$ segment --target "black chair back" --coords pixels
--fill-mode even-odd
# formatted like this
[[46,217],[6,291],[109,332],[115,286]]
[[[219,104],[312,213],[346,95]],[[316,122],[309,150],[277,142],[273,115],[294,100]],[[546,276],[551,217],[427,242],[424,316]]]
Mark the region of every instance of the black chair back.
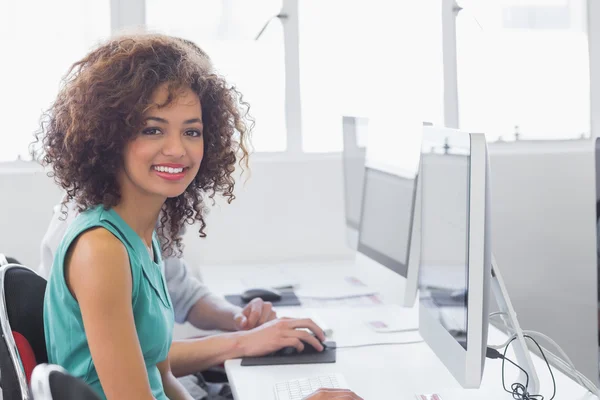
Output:
[[100,397],[83,381],[70,375],[62,368],[56,365],[40,364],[35,368],[32,376],[31,385],[34,400],[100,400]]
[[15,264],[9,264],[0,267],[0,323],[2,338],[0,342],[0,363],[2,394],[4,400],[21,399],[30,399],[27,382],[18,351],[12,332],[18,332],[25,337],[31,346],[38,364],[48,362],[44,333],[43,308],[46,280],[31,270],[23,266]]

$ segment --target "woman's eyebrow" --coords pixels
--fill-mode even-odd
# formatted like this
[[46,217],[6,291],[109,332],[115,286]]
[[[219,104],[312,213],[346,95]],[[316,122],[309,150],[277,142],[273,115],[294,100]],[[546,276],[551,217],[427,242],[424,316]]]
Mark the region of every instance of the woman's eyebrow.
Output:
[[[146,118],[146,121],[151,121],[149,120],[155,121],[166,124],[168,124],[168,122],[167,120],[163,118],[150,116]],[[199,118],[194,118],[184,121],[184,124],[189,124],[198,123],[202,124],[202,120]]]
[[167,120],[159,117],[155,117],[151,116],[149,117],[148,117],[144,120],[148,121],[153,120],[151,121],[156,121],[158,122],[167,124],[168,122]]
[[184,120],[184,124],[189,124],[198,123],[203,124],[202,120],[199,118],[192,118],[194,119],[189,119],[185,121]]

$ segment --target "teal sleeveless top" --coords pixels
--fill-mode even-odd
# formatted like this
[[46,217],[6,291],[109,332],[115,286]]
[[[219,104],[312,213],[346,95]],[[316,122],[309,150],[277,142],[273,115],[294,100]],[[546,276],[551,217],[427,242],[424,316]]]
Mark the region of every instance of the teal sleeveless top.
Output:
[[[142,240],[113,209],[105,210],[101,205],[80,214],[68,228],[56,252],[46,290],[44,304],[44,319],[45,337],[49,362],[63,367],[71,374],[84,380],[104,399],[106,398],[93,362],[84,329],[80,307],[68,288],[64,273],[64,260],[71,244],[80,234],[94,227],[102,227],[108,230],[123,243],[128,253],[132,277],[132,295],[131,300],[135,321],[136,330],[146,366],[147,373],[153,396],[158,400],[168,400],[164,392],[160,373],[156,364],[166,359],[171,344],[174,321],[173,309],[164,278],[163,268],[158,241],[154,232],[152,244],[155,260],[151,259],[147,248]],[[115,364],[122,360],[116,359]]]

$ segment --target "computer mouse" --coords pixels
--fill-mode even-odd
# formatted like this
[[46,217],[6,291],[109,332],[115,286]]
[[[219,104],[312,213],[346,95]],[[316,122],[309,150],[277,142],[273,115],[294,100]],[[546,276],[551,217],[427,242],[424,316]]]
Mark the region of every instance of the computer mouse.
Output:
[[[304,345],[304,348],[301,354],[310,354],[319,353],[322,352],[313,347],[310,343],[303,341],[302,341]],[[325,342],[320,341],[317,337],[313,335],[319,342],[323,347],[323,352],[327,347],[327,346]]]
[[274,353],[277,355],[284,356],[289,356],[293,355],[298,354],[297,348],[289,346],[291,347],[285,347]]
[[[274,353],[277,355],[284,356],[288,356],[302,354],[316,354],[322,352],[314,348],[309,342],[302,341],[304,345],[304,349],[300,352],[294,347],[285,347]],[[327,342],[321,342],[315,335],[315,337],[323,347],[323,351],[328,348]]]
[[241,299],[245,302],[249,302],[256,298],[260,298],[265,301],[277,301],[281,300],[281,293],[275,289],[259,288],[252,288],[254,289],[249,289],[245,291],[241,294]]

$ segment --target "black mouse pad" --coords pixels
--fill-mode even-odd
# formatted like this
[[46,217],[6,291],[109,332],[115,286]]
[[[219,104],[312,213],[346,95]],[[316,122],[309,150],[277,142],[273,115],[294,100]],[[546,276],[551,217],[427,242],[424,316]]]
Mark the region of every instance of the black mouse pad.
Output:
[[[287,291],[280,293],[283,295],[279,301],[270,301],[275,306],[300,306],[301,302],[300,301],[293,291]],[[231,303],[241,307],[245,307],[248,303],[242,300],[240,295],[224,295],[225,299]]]
[[287,356],[283,355],[270,355],[258,357],[248,357],[242,358],[241,366],[263,366],[278,365],[301,364],[311,364],[334,363],[336,362],[336,343],[332,341],[326,341],[324,345],[330,346],[321,352],[308,354],[296,354]]

